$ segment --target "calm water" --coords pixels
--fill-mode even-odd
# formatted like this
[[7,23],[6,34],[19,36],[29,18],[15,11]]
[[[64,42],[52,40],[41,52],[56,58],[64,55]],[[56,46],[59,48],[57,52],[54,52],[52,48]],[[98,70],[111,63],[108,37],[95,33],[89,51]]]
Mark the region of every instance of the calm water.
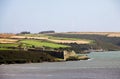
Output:
[[87,55],[92,58],[89,60],[74,61],[62,62],[57,62],[47,63],[49,62],[41,63],[23,64],[18,64],[4,65],[0,65],[0,79],[120,79],[120,51],[114,51],[109,52],[94,52]]

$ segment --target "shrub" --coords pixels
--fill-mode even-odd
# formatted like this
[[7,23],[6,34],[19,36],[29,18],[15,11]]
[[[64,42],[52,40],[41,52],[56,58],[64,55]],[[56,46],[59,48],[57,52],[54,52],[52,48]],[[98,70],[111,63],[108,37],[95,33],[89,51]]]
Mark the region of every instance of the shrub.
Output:
[[48,54],[44,52],[40,52],[26,51],[20,51],[6,50],[0,50],[0,64],[7,64],[22,63],[28,63],[32,62],[33,63],[45,61],[52,62],[50,61],[55,61],[55,58]]

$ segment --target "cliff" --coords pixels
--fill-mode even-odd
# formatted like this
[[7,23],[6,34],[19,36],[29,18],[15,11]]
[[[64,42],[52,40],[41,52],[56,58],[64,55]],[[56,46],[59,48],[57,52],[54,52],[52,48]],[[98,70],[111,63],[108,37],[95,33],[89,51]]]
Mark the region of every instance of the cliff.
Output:
[[63,52],[64,54],[64,60],[68,61],[71,60],[86,60],[90,58],[86,55],[81,55],[81,56],[76,54],[75,51],[65,51]]

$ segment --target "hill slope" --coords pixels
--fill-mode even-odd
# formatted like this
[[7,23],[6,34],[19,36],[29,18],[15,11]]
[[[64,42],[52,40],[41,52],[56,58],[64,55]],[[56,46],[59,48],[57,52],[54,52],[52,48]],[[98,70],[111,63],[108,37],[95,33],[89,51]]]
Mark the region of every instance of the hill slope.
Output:
[[68,45],[72,46],[73,49],[76,49],[76,51],[87,50],[92,48],[93,49],[95,50],[98,49],[96,50],[101,49],[108,51],[120,50],[120,37],[109,37],[105,34],[102,35],[98,34],[79,34],[73,33],[75,34],[71,33],[57,33],[55,34],[48,34],[48,35],[56,37],[69,38],[74,38],[85,39],[92,40],[96,41],[92,44],[87,44],[83,45],[77,44],[70,44]]

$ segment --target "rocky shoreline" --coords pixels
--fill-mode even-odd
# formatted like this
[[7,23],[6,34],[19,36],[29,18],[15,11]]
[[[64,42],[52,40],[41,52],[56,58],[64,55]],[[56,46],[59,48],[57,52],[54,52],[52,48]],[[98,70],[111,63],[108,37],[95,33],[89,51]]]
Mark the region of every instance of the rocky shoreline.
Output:
[[67,54],[66,53],[64,57],[67,57],[65,59],[61,58],[58,58],[50,55],[50,54],[43,52],[42,53],[40,52],[26,51],[20,51],[6,50],[0,50],[0,64],[17,64],[30,63],[34,63],[49,62],[58,62],[69,61],[73,60],[71,61],[81,60],[85,60],[89,59],[89,57],[85,55],[80,55],[80,56],[75,53],[76,52],[72,52],[70,53],[71,52],[66,52]]

